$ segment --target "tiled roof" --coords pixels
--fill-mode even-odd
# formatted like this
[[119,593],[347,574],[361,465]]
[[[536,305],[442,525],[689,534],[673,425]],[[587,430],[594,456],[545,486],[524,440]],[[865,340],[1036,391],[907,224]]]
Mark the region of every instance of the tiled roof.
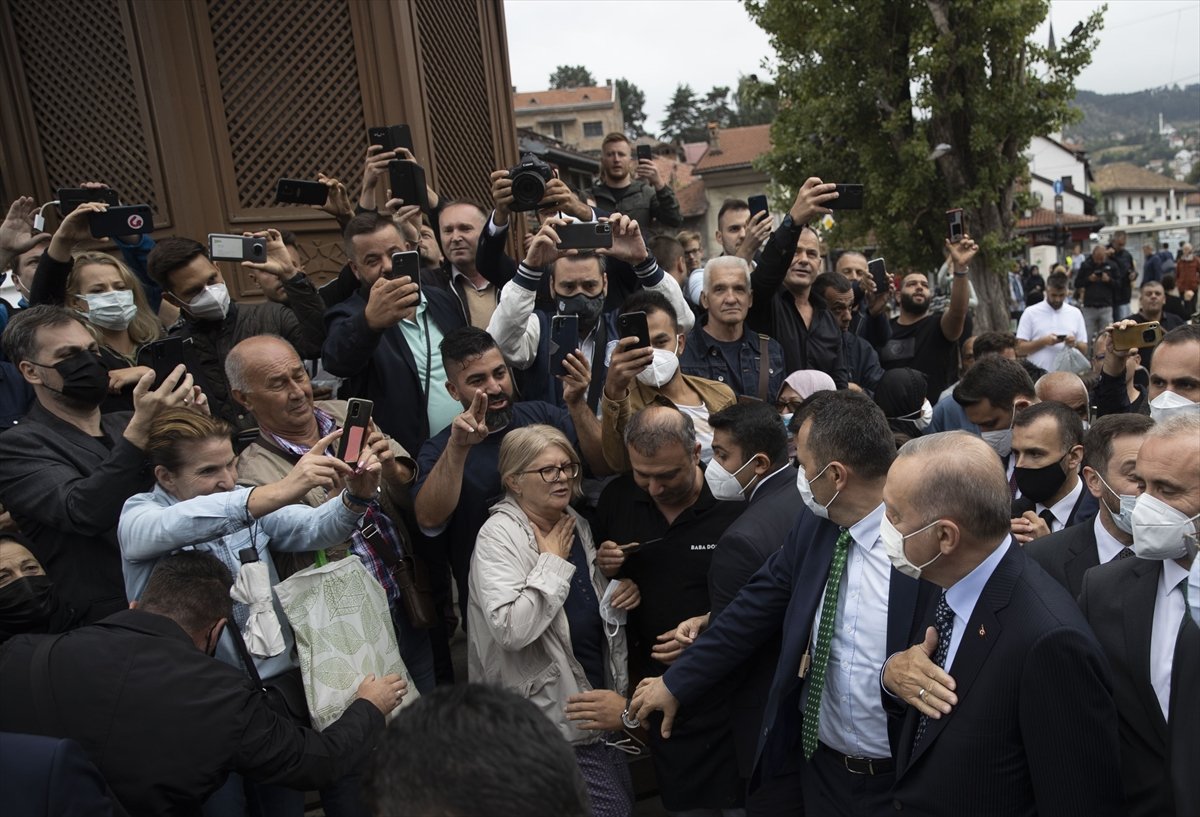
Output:
[[1196,187],[1126,162],[1119,162],[1094,168],[1094,187],[1106,192],[1131,190],[1136,191],[1165,191],[1173,189],[1180,193],[1197,191]]
[[736,167],[749,166],[753,160],[770,151],[771,147],[770,134],[770,124],[720,130],[718,139],[720,150],[716,151],[710,148],[696,164],[695,171],[700,174],[711,171]]
[[682,217],[687,218],[702,215],[707,211],[708,207],[704,183],[702,179],[697,178],[686,185],[675,190],[676,196]]
[[[1054,227],[1056,223],[1056,215],[1053,210],[1045,208],[1038,208],[1032,211],[1032,216],[1019,219],[1016,225],[1016,230],[1029,230],[1050,227]],[[1063,226],[1070,227],[1076,227],[1091,226],[1102,227],[1105,223],[1097,217],[1070,213],[1063,213],[1061,217]]]
[[528,112],[543,108],[601,103],[611,103],[613,99],[613,88],[608,85],[565,89],[551,89],[539,91],[513,93],[514,109],[518,112]]

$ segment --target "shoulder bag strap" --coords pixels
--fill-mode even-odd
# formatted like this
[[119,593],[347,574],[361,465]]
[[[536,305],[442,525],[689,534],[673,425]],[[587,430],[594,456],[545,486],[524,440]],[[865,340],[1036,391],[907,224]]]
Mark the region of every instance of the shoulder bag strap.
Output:
[[770,398],[768,394],[769,374],[769,336],[760,333],[760,352],[758,390],[759,398],[765,402],[769,402]]

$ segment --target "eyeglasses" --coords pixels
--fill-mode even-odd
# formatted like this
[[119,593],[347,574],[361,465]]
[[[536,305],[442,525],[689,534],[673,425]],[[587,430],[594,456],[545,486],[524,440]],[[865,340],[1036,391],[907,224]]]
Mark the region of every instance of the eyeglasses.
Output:
[[580,472],[580,465],[577,463],[567,463],[567,464],[555,466],[548,466],[540,469],[523,471],[520,474],[530,474],[535,473],[539,475],[543,481],[548,484],[556,482],[562,478],[573,479],[579,476]]
[[779,401],[775,403],[776,410],[782,413],[787,412],[794,413],[798,412],[803,405],[804,401],[802,400],[798,400],[796,401]]

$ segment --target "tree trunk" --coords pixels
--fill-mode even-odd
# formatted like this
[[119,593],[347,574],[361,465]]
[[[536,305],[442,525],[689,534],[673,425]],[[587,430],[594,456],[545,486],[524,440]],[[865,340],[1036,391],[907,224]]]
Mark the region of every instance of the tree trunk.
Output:
[[[979,302],[974,312],[974,334],[985,331],[1010,332],[1008,271],[1003,253],[981,249],[972,264],[971,280]],[[1001,207],[994,204],[987,204],[977,210],[970,221],[981,226],[980,236],[1009,236],[1011,228],[1005,224]]]

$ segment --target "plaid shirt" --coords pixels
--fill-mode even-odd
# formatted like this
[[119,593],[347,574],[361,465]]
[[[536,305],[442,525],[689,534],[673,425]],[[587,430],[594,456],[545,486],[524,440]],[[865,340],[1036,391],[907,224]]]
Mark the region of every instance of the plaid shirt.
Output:
[[[400,600],[401,591],[389,569],[363,535],[363,529],[374,524],[399,560],[403,555],[402,538],[394,522],[381,506],[377,498],[369,504],[359,527],[352,533],[350,547],[351,552],[358,556],[366,568],[385,590],[390,607]],[[265,429],[260,429],[261,433],[285,451],[303,457],[311,448],[296,444]],[[313,407],[321,438],[335,431],[336,423],[333,417],[319,408]],[[336,456],[336,449],[331,446],[325,453],[330,456]]]

